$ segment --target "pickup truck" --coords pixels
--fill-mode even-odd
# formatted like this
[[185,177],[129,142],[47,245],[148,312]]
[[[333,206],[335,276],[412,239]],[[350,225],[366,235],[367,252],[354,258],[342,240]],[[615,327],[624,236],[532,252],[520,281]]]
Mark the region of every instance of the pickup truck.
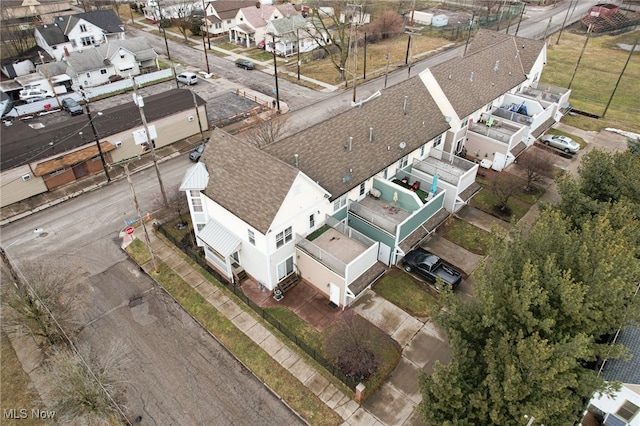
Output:
[[443,261],[437,256],[423,249],[417,249],[411,251],[405,255],[403,262],[404,270],[408,272],[414,272],[424,278],[428,281],[435,284],[436,289],[439,290],[437,283],[438,276],[443,283],[450,286],[453,290],[462,282],[462,273],[454,267]]

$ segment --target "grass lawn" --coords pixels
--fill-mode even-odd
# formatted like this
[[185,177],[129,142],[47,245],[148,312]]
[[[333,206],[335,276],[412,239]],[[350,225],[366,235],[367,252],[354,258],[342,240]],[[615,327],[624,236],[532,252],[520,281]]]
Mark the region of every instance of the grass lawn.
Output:
[[[630,52],[618,48],[617,43],[633,45],[640,34],[640,30],[615,36],[603,35],[591,36],[571,86],[570,102],[575,109],[602,116]],[[640,64],[635,53],[631,59],[621,79],[605,118],[595,119],[583,116],[565,117],[563,121],[570,125],[588,130],[598,131],[606,127],[613,127],[640,133],[640,99],[638,95],[638,81],[640,81]],[[556,45],[557,35],[551,37],[552,42],[549,47],[547,64],[541,76],[541,82],[561,87],[568,87],[586,38],[586,34],[576,34],[570,31],[564,31],[560,43]]]
[[[399,66],[404,66],[407,44],[407,36],[403,35],[392,39],[384,40],[374,44],[367,44],[366,61],[367,78],[372,78],[384,74],[387,64],[387,53],[389,57],[389,73]],[[330,59],[312,60],[311,54],[301,55],[301,74],[314,79],[333,85],[345,84],[339,78],[338,72]],[[413,46],[412,51],[414,56],[426,52],[437,49],[452,42],[443,38],[437,38],[425,36],[413,37]],[[356,74],[360,80],[364,72],[364,48],[358,48],[358,65]],[[349,60],[346,67],[349,73],[353,73],[353,61]],[[296,60],[290,61],[291,67],[290,71],[297,70]]]
[[[307,388],[261,348],[243,333],[172,270],[165,265],[161,263],[159,273],[151,273],[152,278],[156,280],[192,315],[259,378],[272,389],[290,406],[312,425],[336,425],[342,423],[342,419]],[[127,247],[127,252],[140,264],[145,263],[149,258],[147,249],[139,239]]]
[[429,317],[432,311],[439,308],[439,302],[434,296],[424,290],[415,282],[411,276],[396,268],[392,268],[377,282],[373,288],[375,292],[413,316],[422,317]]
[[[0,364],[0,393],[2,396],[2,409],[7,410],[12,408],[19,409],[23,408],[28,410],[29,414],[31,413],[31,408],[37,408],[46,409],[40,404],[38,394],[31,388],[29,376],[25,372],[6,334],[3,330],[0,337],[0,358],[2,361]],[[24,419],[8,419],[3,416],[2,425],[42,425],[50,423],[44,420],[39,420],[30,416]]]
[[491,233],[477,227],[465,221],[455,218],[448,220],[438,231],[443,232],[442,236],[448,240],[460,246],[473,253],[481,255],[486,255],[490,247],[491,239]]

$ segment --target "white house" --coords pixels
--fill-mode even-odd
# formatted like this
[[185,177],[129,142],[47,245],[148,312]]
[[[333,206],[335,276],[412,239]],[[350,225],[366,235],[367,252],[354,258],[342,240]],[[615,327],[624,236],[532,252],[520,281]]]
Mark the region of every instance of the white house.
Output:
[[142,36],[127,40],[118,40],[98,46],[72,52],[64,56],[61,61],[38,66],[37,68],[41,75],[46,76],[47,74],[53,78],[60,76],[68,76],[73,87],[93,87],[111,82],[115,78],[124,78],[139,75],[142,69],[157,69],[159,65],[157,61],[158,55]]
[[443,134],[449,127],[421,81],[415,78],[389,88],[360,106],[261,149],[256,148],[219,130],[215,130],[199,164],[188,170],[181,186],[187,197],[198,243],[204,248],[207,261],[231,282],[240,282],[245,274],[271,291],[286,289],[290,282],[304,279],[337,306],[348,306],[383,273],[387,265],[394,263],[432,231],[453,212],[462,207],[480,187],[474,180],[478,165],[458,157],[453,158],[439,150]]
[[544,41],[521,38],[481,29],[474,38],[463,57],[452,59],[421,72],[420,77],[437,102],[440,109],[449,121],[451,128],[445,139],[445,150],[453,154],[463,154],[477,162],[483,161],[498,172],[508,165],[544,131],[561,118],[566,109],[570,91],[552,87],[545,88],[545,93],[537,84],[546,61],[546,46]]
[[256,46],[258,42],[265,40],[266,33],[265,29],[268,21],[295,16],[299,14],[292,4],[269,5],[265,4],[256,4],[256,5],[239,9],[235,18],[236,25],[229,30],[229,40],[234,43],[245,45],[247,47]]
[[124,25],[112,9],[107,9],[65,16],[59,16],[54,19],[54,23],[37,26],[34,33],[36,44],[57,60],[61,60],[67,53],[78,51],[89,47],[98,46],[109,41],[125,39]]
[[206,13],[203,22],[202,30],[206,33],[212,36],[219,36],[228,34],[229,30],[236,25],[236,15],[241,8],[255,5],[255,0],[217,0],[207,2],[206,7]]
[[[314,25],[313,18],[305,18],[300,15],[288,17],[268,21],[264,33],[268,37],[264,41],[266,51],[273,52],[274,48],[278,55],[287,57],[298,53],[298,50],[302,53],[311,51],[317,48],[322,44],[327,44],[331,41],[326,33],[321,36],[322,32],[316,29],[321,25]],[[275,38],[275,44],[272,42]]]

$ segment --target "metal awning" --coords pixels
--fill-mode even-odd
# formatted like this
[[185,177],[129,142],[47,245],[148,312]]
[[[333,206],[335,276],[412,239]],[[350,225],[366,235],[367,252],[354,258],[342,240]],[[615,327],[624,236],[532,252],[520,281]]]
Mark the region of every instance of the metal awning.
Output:
[[198,238],[225,258],[229,257],[233,253],[237,250],[241,243],[241,239],[234,234],[221,224],[211,219],[202,230],[198,234]]

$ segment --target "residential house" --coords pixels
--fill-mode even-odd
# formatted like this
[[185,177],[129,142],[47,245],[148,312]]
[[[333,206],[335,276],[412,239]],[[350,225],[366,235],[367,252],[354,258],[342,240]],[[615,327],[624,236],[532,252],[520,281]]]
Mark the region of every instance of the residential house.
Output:
[[313,18],[305,18],[300,15],[292,16],[268,21],[264,33],[268,39],[264,40],[265,50],[269,52],[273,52],[275,47],[276,54],[287,57],[298,53],[298,48],[301,53],[312,51],[322,44],[326,44],[330,42],[327,34],[320,36],[321,32],[317,29],[321,25],[314,25]]
[[461,154],[499,171],[508,165],[538,137],[568,111],[569,90],[539,84],[539,79],[546,61],[546,46],[544,41],[521,38],[481,29],[474,38],[463,57],[452,59],[421,72],[420,77],[436,101],[452,127],[445,137],[445,150],[452,154]]
[[299,14],[292,4],[288,4],[271,5],[258,3],[252,6],[239,9],[235,18],[236,25],[229,30],[229,40],[234,43],[241,44],[247,47],[256,46],[258,42],[265,40],[266,34],[265,29],[268,21],[295,16]]
[[97,46],[110,41],[125,39],[124,25],[112,9],[107,9],[65,16],[57,16],[52,24],[46,24],[36,27],[35,32],[36,44],[56,60],[61,60],[69,52],[79,51],[90,47]]
[[[94,135],[86,114],[69,118],[62,122],[47,125],[44,120],[34,119],[29,121],[15,120],[4,120],[0,145],[2,156],[0,160],[0,206],[6,206],[80,179],[85,176],[102,172],[103,168],[97,145],[98,140],[107,164],[138,156],[146,152],[142,141],[134,139],[134,134],[139,134],[144,128],[138,108],[132,101],[100,112],[92,110],[92,123],[96,131]],[[150,135],[158,134],[154,141],[157,149],[199,133],[201,125],[206,132],[208,124],[205,101],[196,95],[198,120],[193,93],[185,89],[175,89],[145,98],[144,110]]]
[[230,29],[236,25],[235,18],[241,8],[255,5],[255,0],[217,0],[207,2],[205,16],[203,22],[202,30],[211,36],[219,36],[228,34]]
[[[585,418],[581,423],[586,426],[590,420],[593,424],[611,426],[640,426],[640,326],[631,326],[621,330],[615,342],[622,344],[630,351],[631,359],[619,359],[606,361],[602,369],[603,378],[607,381],[620,383],[620,389],[610,395],[602,394],[597,394],[590,400]],[[592,422],[594,417],[597,423]]]
[[71,81],[73,87],[92,87],[111,82],[115,78],[125,78],[138,75],[145,69],[157,69],[159,65],[157,61],[158,55],[142,36],[127,40],[119,40],[75,52],[70,52],[60,61],[37,66],[37,70],[44,76],[48,75],[55,79],[61,76],[67,76]]
[[467,201],[480,188],[475,182],[476,164],[458,157],[452,158],[437,148],[449,126],[421,81],[415,78],[389,88],[357,107],[289,137],[260,149],[238,140],[220,130],[215,130],[200,163],[191,167],[186,173],[180,188],[186,193],[198,243],[204,249],[207,261],[230,281],[238,282],[246,274],[273,291],[285,288],[290,280],[304,279],[338,306],[348,306],[385,271],[387,265],[395,262]]
[[163,1],[153,0],[148,0],[142,11],[146,19],[154,23],[158,22],[163,19],[183,19],[193,15],[201,15],[203,12],[202,6],[204,2],[197,0],[167,0]]
[[[11,45],[15,38],[26,39],[27,32],[29,35],[29,42],[33,41],[31,38],[36,25],[48,24],[53,23],[54,16],[67,15],[76,13],[72,8],[70,0],[47,0],[40,2],[36,0],[4,0],[0,9],[0,28],[1,38],[5,51],[12,52],[13,50]],[[23,47],[29,47],[29,44]]]

